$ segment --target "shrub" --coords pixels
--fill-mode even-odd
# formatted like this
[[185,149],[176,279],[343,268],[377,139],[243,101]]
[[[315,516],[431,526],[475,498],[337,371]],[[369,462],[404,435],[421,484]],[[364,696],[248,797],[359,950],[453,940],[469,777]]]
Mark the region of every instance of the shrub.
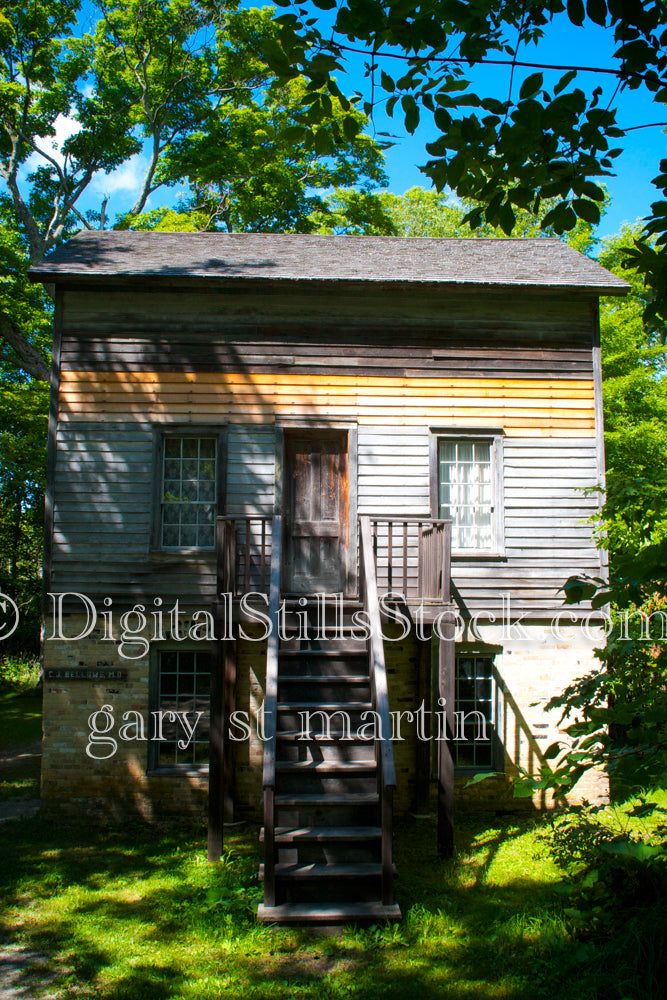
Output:
[[38,659],[27,654],[22,655],[6,656],[0,659],[0,689],[22,692],[34,691],[40,682],[40,667]]

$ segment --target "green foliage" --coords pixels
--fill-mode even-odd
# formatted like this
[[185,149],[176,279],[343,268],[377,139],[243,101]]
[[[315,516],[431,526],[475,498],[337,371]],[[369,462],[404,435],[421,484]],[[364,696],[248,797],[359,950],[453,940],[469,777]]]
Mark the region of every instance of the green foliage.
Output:
[[543,836],[558,864],[568,876],[563,891],[566,897],[564,916],[573,936],[585,945],[581,952],[588,967],[583,977],[594,989],[593,996],[610,997],[642,996],[656,1000],[662,996],[667,973],[667,852],[665,846],[666,828],[659,822],[666,809],[641,798],[616,811],[615,815],[586,807],[570,810],[553,818],[550,833]]
[[[344,0],[330,16],[319,13],[335,6],[328,0],[295,3],[279,0],[279,6],[291,9],[281,18],[282,36],[269,54],[269,62],[282,79],[304,74],[311,88],[336,93],[336,74],[344,67],[349,51],[366,54],[367,92],[354,98],[369,116],[380,101],[390,116],[400,113],[410,134],[427,114],[440,134],[425,147],[431,158],[422,169],[440,192],[449,188],[473,203],[465,218],[474,229],[486,222],[510,235],[522,210],[540,216],[542,228],[561,233],[572,231],[580,221],[596,225],[606,196],[602,181],[612,174],[625,134],[618,124],[614,101],[619,90],[647,90],[656,104],[667,105],[667,63],[664,58],[665,8],[659,1],[632,5],[615,0],[552,0],[527,5],[516,0],[499,4],[486,0],[471,4],[420,5]],[[604,72],[618,87],[608,102],[594,74],[579,72],[584,67],[570,66],[553,84],[525,64],[538,59],[531,50],[556,19],[585,29],[591,22],[606,27],[615,48],[611,67]],[[639,241],[624,254],[627,262],[644,275],[651,292],[646,315],[652,319],[667,320],[667,199],[667,160],[663,160],[654,183],[661,194]],[[473,92],[470,74],[476,64],[493,63],[507,66],[507,89],[503,94]],[[300,141],[313,144],[321,119],[320,104],[313,103]]]
[[0,659],[0,690],[7,690],[24,693],[34,691],[40,680],[40,670],[39,661],[33,656],[24,653],[14,656],[5,656]]
[[[462,238],[479,237],[505,237],[503,230],[484,221],[473,234],[465,219],[471,211],[483,211],[483,206],[468,200],[460,202],[447,193],[416,186],[399,196],[387,191],[369,193],[338,189],[326,198],[326,212],[314,214],[313,219],[321,232],[361,233],[410,237]],[[552,229],[543,230],[540,219],[550,208],[546,202],[537,216],[524,209],[517,213],[514,237],[557,236]],[[580,220],[575,227],[565,238],[568,243],[581,252],[590,252],[596,242],[591,224]]]
[[[103,228],[116,214],[107,197],[98,210],[81,211],[81,200],[96,177],[122,166],[129,158],[142,152],[144,176],[137,183],[134,205],[118,223],[121,228],[196,231],[226,229],[231,231],[313,231],[313,212],[327,215],[326,204],[319,193],[337,186],[359,186],[363,194],[386,181],[381,146],[366,134],[367,118],[338,91],[307,91],[303,79],[280,84],[266,62],[266,54],[277,49],[278,26],[272,8],[245,8],[231,3],[207,3],[206,0],[99,0],[91,31],[77,36],[78,24],[86,21],[80,0],[5,4],[0,22],[0,173],[8,190],[3,202],[14,241],[17,240],[23,280],[14,283],[11,301],[0,300],[0,334],[12,347],[7,358],[37,379],[48,379],[47,342],[35,327],[35,303],[42,293],[27,285],[22,259],[25,250],[32,263],[80,228]],[[149,197],[164,187],[179,185],[184,191],[178,208],[145,210]],[[297,138],[307,116],[316,107],[320,118],[313,142],[306,148]],[[0,264],[18,249],[4,237],[0,243]],[[357,219],[364,208],[363,198],[356,206]],[[57,149],[53,137],[65,135]]]

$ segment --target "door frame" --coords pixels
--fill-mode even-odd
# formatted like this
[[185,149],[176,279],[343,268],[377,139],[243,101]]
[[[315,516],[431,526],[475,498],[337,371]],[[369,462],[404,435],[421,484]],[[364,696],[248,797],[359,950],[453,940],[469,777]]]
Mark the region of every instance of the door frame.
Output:
[[320,419],[309,420],[302,418],[298,420],[275,421],[275,469],[274,514],[284,514],[285,431],[316,432],[345,432],[347,436],[348,476],[348,541],[343,569],[343,593],[346,598],[358,597],[357,567],[358,563],[358,508],[357,485],[358,453],[358,431],[356,421],[325,422]]

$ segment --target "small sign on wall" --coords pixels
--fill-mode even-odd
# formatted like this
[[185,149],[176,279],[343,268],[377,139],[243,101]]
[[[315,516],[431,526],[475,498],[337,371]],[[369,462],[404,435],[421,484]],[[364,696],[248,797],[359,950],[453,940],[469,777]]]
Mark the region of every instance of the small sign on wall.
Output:
[[47,668],[45,671],[45,681],[97,681],[101,682],[114,681],[126,681],[128,677],[128,670],[124,669],[90,669],[68,668]]

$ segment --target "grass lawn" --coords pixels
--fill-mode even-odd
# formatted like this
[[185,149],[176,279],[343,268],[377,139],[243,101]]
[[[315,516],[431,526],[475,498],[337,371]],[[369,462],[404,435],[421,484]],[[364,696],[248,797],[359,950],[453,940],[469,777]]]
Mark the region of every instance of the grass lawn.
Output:
[[[59,833],[36,818],[10,823],[0,841],[0,937],[50,956],[48,965],[63,996],[135,1000],[296,998],[362,998],[366,1000],[533,998],[591,996],[572,989],[577,953],[560,915],[561,902],[556,890],[561,878],[533,822],[505,817],[489,824],[488,818],[460,822],[458,861],[442,862],[434,852],[435,830],[429,821],[411,821],[397,830],[396,858],[400,873],[398,893],[405,920],[394,927],[349,928],[336,937],[320,937],[305,929],[276,929],[258,926],[253,918],[260,891],[255,878],[260,854],[254,829],[228,839],[224,861],[214,868],[206,862],[204,837],[142,828],[115,831],[81,828]],[[39,996],[38,985],[32,985],[30,996]]]
[[0,690],[0,759],[18,755],[11,765],[0,766],[0,802],[13,798],[39,798],[39,777],[40,767],[38,742],[41,738],[41,719],[42,697],[41,691],[32,690],[25,692]]
[[[433,820],[411,820],[397,825],[395,851],[399,874],[397,893],[404,917],[399,926],[348,928],[333,936],[320,936],[306,929],[279,929],[259,926],[253,917],[261,892],[256,877],[260,855],[256,828],[242,828],[227,838],[224,859],[217,867],[207,863],[204,830],[158,829],[140,825],[114,829],[86,826],[60,828],[37,817],[12,821],[0,827],[0,951],[17,946],[32,952],[37,964],[28,963],[15,982],[19,996],[117,1000],[292,1000],[344,1000],[645,1000],[665,997],[659,978],[648,988],[614,984],[614,938],[601,945],[571,937],[563,877],[549,850],[552,838],[548,821],[536,817],[458,817],[456,860],[445,862],[436,856]],[[39,736],[39,699],[36,695],[0,695],[0,752]],[[606,810],[602,820],[617,833],[633,829],[649,840],[659,835],[667,810],[667,794],[659,792],[660,809],[647,820],[641,805]],[[634,971],[624,982],[639,982]]]

